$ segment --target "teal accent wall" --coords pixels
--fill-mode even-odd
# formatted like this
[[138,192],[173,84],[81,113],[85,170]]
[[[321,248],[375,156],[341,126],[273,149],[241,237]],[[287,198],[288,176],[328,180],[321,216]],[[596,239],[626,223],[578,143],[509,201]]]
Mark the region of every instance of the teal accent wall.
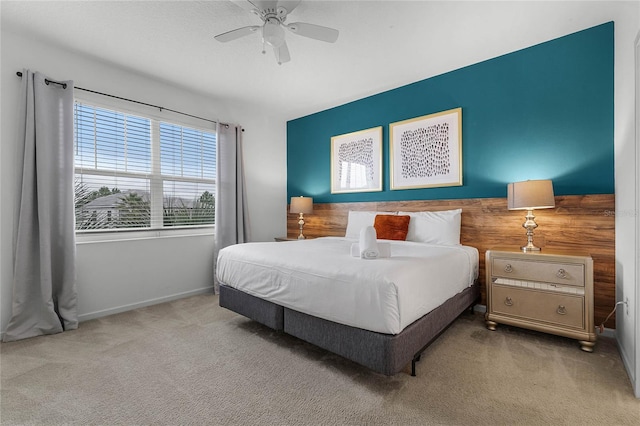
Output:
[[[530,179],[553,179],[555,195],[605,194],[614,192],[614,22],[609,22],[570,35],[307,116],[287,122],[287,150],[288,196],[311,196],[319,203],[506,197],[506,183]],[[462,107],[463,186],[390,191],[389,182],[389,123],[451,109]],[[330,194],[330,137],[383,125],[383,191],[362,193]]]

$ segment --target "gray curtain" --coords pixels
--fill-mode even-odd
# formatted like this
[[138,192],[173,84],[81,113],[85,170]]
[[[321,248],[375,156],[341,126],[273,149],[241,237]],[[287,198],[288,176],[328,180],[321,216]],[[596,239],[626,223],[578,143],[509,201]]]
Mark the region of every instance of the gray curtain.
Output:
[[[230,245],[246,242],[250,240],[249,231],[249,222],[248,209],[246,197],[242,150],[242,128],[236,125],[226,124],[218,124],[218,138],[217,142],[216,169],[217,173],[216,180],[215,217],[215,247],[214,272],[215,277],[215,262],[219,250]],[[214,277],[214,292],[218,293],[218,281]]]
[[73,81],[64,81],[65,87],[51,82],[42,74],[23,70],[20,106],[19,113],[22,117],[19,126],[16,193],[16,205],[14,219],[13,252],[13,291],[12,316],[5,333],[4,341],[12,341],[47,334],[51,334],[77,328],[77,298],[75,278],[74,181],[73,128]]

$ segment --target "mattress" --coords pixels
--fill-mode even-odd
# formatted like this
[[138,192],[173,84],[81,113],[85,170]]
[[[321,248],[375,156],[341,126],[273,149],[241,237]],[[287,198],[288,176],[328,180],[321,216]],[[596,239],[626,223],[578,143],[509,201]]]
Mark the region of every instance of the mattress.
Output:
[[219,282],[249,294],[297,311],[338,323],[380,333],[397,334],[410,324],[473,284],[478,275],[478,250],[468,246],[447,246],[401,241],[391,241],[391,257],[378,259],[361,259],[350,255],[351,245],[355,240],[335,236],[299,241],[264,243],[248,243],[230,246],[220,250],[215,271]]

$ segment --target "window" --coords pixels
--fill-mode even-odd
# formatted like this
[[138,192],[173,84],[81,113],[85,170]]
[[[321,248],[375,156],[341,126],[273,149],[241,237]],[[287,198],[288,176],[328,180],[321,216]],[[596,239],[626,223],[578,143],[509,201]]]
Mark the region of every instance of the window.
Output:
[[214,223],[214,197],[215,167],[216,155],[215,151],[216,135],[198,130],[162,122],[160,128],[161,174],[163,178],[163,226],[210,224]]
[[76,230],[158,229],[172,227],[214,225],[216,141],[216,132],[193,128],[76,102],[74,106],[75,144],[75,192]]

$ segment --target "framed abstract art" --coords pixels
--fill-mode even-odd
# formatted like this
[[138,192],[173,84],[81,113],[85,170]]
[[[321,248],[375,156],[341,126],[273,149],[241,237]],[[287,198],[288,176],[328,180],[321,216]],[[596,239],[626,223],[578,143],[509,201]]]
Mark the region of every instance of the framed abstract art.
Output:
[[453,186],[462,186],[462,108],[457,108],[449,110],[401,121],[389,124],[390,156],[390,185],[392,190]]

